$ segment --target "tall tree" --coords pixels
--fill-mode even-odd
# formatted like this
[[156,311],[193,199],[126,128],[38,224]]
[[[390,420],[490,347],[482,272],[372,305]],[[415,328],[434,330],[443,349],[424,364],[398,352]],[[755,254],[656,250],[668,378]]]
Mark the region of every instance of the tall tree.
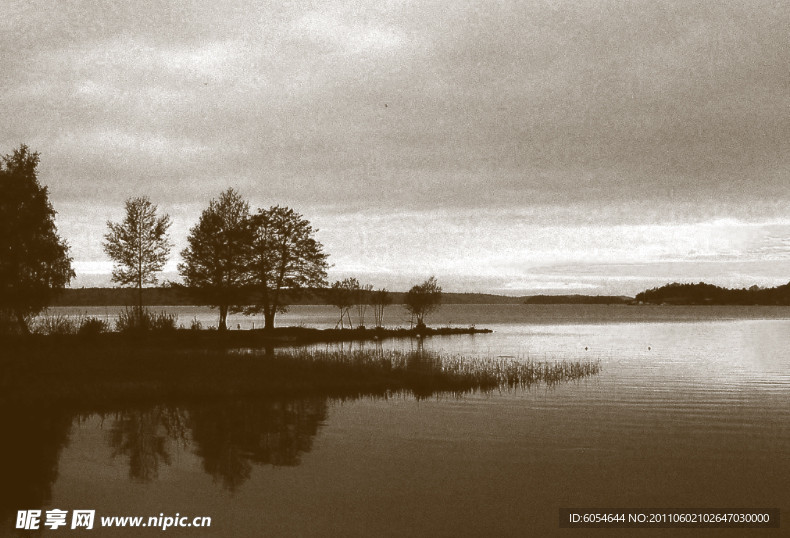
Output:
[[405,306],[410,313],[416,320],[416,328],[425,328],[424,318],[428,314],[435,310],[440,305],[442,289],[433,275],[429,279],[418,285],[413,286],[405,296]]
[[245,281],[246,260],[249,254],[252,238],[250,223],[249,204],[233,189],[229,189],[220,194],[219,198],[209,202],[209,207],[202,212],[198,224],[191,228],[187,239],[188,247],[181,252],[183,263],[179,264],[178,269],[186,284],[204,304],[215,306],[219,309],[219,330],[225,330],[227,326],[227,315],[229,311],[237,312],[241,310],[238,304],[241,300],[241,291]]
[[168,215],[157,216],[157,206],[151,203],[147,197],[129,198],[125,204],[125,218],[121,223],[107,222],[108,229],[103,246],[105,252],[114,262],[112,280],[124,286],[136,287],[138,291],[138,310],[142,313],[142,290],[145,285],[158,283],[156,274],[162,270],[167,260],[171,247],[167,233],[171,223]]
[[323,245],[314,238],[315,232],[309,222],[299,214],[287,207],[274,206],[266,210],[261,209],[252,217],[253,239],[250,263],[250,281],[256,292],[254,298],[255,305],[245,311],[248,313],[263,312],[265,320],[265,329],[274,329],[275,314],[287,311],[288,303],[307,287],[321,287],[326,283],[327,256],[323,251]]
[[56,291],[66,286],[74,276],[66,242],[59,237],[54,219],[56,213],[49,201],[47,187],[39,185],[36,168],[39,162],[39,153],[30,151],[24,143],[10,155],[3,156],[0,162],[0,330],[17,330],[28,333],[27,317],[37,313],[47,305]]

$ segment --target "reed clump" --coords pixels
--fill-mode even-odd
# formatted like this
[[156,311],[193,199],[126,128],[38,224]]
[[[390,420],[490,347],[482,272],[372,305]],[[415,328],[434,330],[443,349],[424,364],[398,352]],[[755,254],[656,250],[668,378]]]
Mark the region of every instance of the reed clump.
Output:
[[332,351],[309,349],[295,349],[276,352],[274,360],[282,361],[305,368],[351,373],[356,372],[390,378],[398,385],[420,392],[481,390],[527,388],[536,384],[554,385],[597,375],[601,370],[601,361],[537,361],[530,359],[522,360],[515,358],[471,358],[463,356],[421,351],[378,350]]
[[122,333],[152,331],[153,332],[172,332],[176,330],[178,317],[176,314],[169,314],[165,312],[155,312],[146,308],[134,307],[128,307],[120,312],[115,324],[116,331]]
[[537,362],[528,360],[471,358],[425,352],[405,352],[394,350],[325,351],[301,348],[282,350],[253,348],[233,351],[220,348],[182,351],[168,347],[150,346],[87,346],[72,348],[61,345],[29,345],[17,348],[0,360],[0,368],[6,374],[0,378],[0,403],[9,404],[42,400],[51,403],[88,405],[161,400],[166,399],[201,401],[217,397],[318,395],[339,397],[407,392],[423,398],[438,393],[459,394],[527,387],[540,383],[551,385],[592,376],[600,371],[600,363],[588,361]]

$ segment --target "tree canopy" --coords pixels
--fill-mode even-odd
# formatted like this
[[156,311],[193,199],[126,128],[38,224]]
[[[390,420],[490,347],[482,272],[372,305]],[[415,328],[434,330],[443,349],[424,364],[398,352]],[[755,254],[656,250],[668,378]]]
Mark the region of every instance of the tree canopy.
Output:
[[203,211],[197,224],[191,228],[187,240],[189,245],[180,253],[184,261],[178,267],[179,273],[183,276],[186,286],[195,292],[201,301],[208,305],[219,307],[219,330],[225,330],[227,326],[226,318],[229,311],[240,311],[239,303],[243,301],[241,294],[242,288],[247,280],[247,263],[252,245],[252,234],[249,205],[234,189],[228,189],[209,202],[209,207]]
[[26,317],[37,313],[48,304],[56,290],[65,287],[75,275],[71,263],[66,242],[59,237],[54,219],[56,213],[49,201],[47,187],[39,184],[37,176],[39,153],[30,151],[24,143],[10,155],[3,156],[0,162],[0,330],[14,326],[25,333],[28,329]]
[[426,315],[434,311],[440,305],[442,290],[434,276],[432,276],[422,283],[411,288],[404,298],[405,306],[410,313],[416,320],[416,328],[425,328],[424,320]]
[[108,230],[103,246],[105,252],[114,262],[112,280],[124,286],[138,287],[138,307],[142,308],[142,289],[146,284],[157,284],[157,273],[162,270],[167,260],[171,247],[167,233],[171,223],[168,215],[156,216],[157,207],[146,197],[129,198],[125,204],[125,219],[121,222],[107,221]]
[[263,312],[266,330],[274,328],[275,314],[287,311],[288,299],[293,299],[304,289],[310,287],[322,287],[326,282],[327,256],[323,251],[323,245],[314,238],[315,232],[309,222],[289,207],[274,206],[266,210],[260,209],[251,219],[253,234],[252,246],[249,267],[249,280],[255,292],[253,300],[254,304],[247,312]]

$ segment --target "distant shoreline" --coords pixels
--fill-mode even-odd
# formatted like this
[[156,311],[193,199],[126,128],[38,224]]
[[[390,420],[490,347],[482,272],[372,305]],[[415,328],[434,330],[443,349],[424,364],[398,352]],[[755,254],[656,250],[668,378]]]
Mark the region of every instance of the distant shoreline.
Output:
[[[502,295],[477,293],[451,293],[443,292],[442,297],[442,304],[613,304],[629,304],[635,300],[631,297],[623,296],[569,295],[506,296]],[[66,288],[59,293],[50,306],[61,307],[102,306],[132,306],[138,303],[137,290],[130,288]],[[143,289],[143,303],[149,306],[203,306],[185,288],[154,287]],[[294,305],[330,305],[318,290],[310,290],[300,297],[287,303]],[[392,292],[393,304],[403,304],[404,292]]]

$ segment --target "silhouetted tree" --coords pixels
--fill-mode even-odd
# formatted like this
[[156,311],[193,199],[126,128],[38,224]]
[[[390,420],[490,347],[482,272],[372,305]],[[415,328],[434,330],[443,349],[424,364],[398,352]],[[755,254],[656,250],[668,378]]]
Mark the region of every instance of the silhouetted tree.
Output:
[[228,189],[216,199],[209,202],[209,207],[202,212],[198,224],[190,229],[190,233],[187,239],[189,246],[181,252],[184,262],[178,265],[178,269],[188,287],[192,289],[205,304],[218,307],[219,311],[219,330],[225,330],[228,311],[241,312],[237,302],[241,300],[240,292],[246,277],[246,263],[250,251],[252,240],[249,206],[234,189]]
[[432,312],[439,306],[441,299],[441,290],[434,276],[432,276],[422,283],[411,288],[404,298],[405,306],[410,313],[416,320],[416,327],[419,329],[425,327],[424,319],[426,315]]
[[301,291],[308,287],[322,287],[326,281],[327,256],[323,251],[323,246],[314,237],[315,232],[308,221],[290,208],[276,206],[266,210],[261,209],[251,219],[254,234],[250,263],[250,282],[256,291],[254,299],[255,306],[248,308],[245,313],[264,312],[265,329],[274,329],[275,313],[287,311],[288,300],[296,298]]
[[350,308],[353,306],[355,290],[359,288],[359,282],[354,278],[347,278],[342,281],[335,281],[332,285],[326,292],[328,302],[334,306],[338,307],[340,311],[340,318],[335,327],[344,328],[344,317],[348,318],[349,327],[353,328],[349,313]]
[[112,280],[124,286],[136,287],[138,291],[138,310],[142,313],[142,290],[145,284],[155,284],[157,280],[156,273],[162,270],[169,254],[171,247],[167,233],[171,223],[168,215],[156,216],[157,206],[151,203],[147,197],[129,198],[125,204],[126,214],[124,220],[118,223],[107,221],[109,231],[105,236],[103,247],[105,252],[114,262]]
[[30,151],[24,143],[10,155],[3,156],[0,162],[0,330],[17,330],[28,333],[27,317],[37,313],[47,305],[56,291],[66,286],[74,276],[66,242],[59,237],[54,219],[56,213],[48,199],[47,187],[39,185],[36,168],[39,162],[39,153]]
[[365,315],[371,299],[370,295],[373,289],[373,285],[360,285],[358,284],[353,291],[354,291],[354,303],[356,307],[358,320],[358,328],[364,328],[365,324]]
[[371,300],[374,310],[374,316],[375,326],[378,328],[383,327],[383,317],[385,308],[392,303],[392,297],[385,287],[372,293]]

